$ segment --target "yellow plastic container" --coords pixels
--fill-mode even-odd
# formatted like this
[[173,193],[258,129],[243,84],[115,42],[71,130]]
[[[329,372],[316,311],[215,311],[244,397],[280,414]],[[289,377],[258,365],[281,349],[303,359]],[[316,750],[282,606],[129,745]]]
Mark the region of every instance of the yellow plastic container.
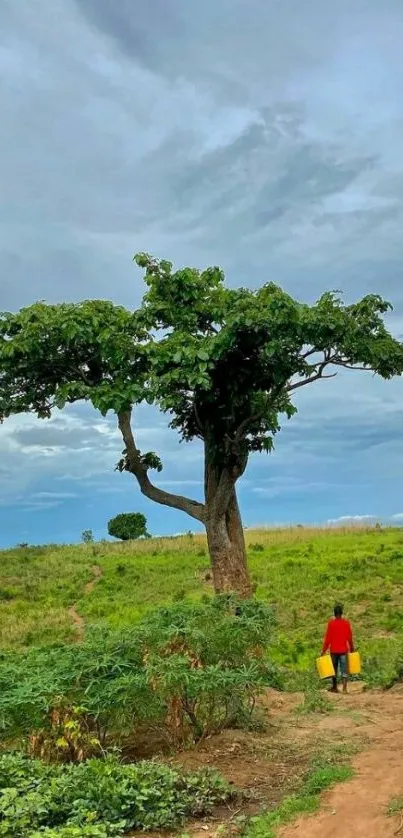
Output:
[[361,660],[359,652],[353,652],[348,654],[348,670],[350,675],[359,675],[361,672]]
[[325,679],[335,677],[335,672],[331,656],[328,654],[317,658],[316,662],[318,674],[321,679]]

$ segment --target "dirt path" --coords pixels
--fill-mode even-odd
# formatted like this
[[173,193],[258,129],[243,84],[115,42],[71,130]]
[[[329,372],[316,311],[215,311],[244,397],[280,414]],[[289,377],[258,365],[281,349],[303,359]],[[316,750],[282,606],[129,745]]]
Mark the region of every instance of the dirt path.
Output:
[[[337,786],[323,796],[321,810],[317,815],[301,819],[278,833],[280,838],[352,838],[388,838],[403,833],[403,823],[400,816],[393,818],[386,816],[386,810],[393,797],[403,796],[403,690],[397,689],[386,693],[373,695],[365,694],[348,699],[350,705],[354,702],[357,708],[368,712],[368,725],[364,730],[370,741],[369,747],[353,760],[355,776],[350,782]],[[330,736],[331,723],[337,719],[329,719],[327,724]]]
[[[283,797],[293,792],[303,778],[311,757],[330,740],[333,744],[356,743],[362,750],[353,760],[354,778],[324,794],[318,814],[300,819],[278,832],[278,838],[380,838],[403,837],[400,816],[387,817],[386,810],[392,799],[403,795],[403,686],[387,692],[362,692],[360,685],[355,685],[348,696],[331,696],[336,705],[332,714],[299,716],[294,711],[301,700],[301,695],[279,694],[269,689],[265,698],[269,728],[267,735],[246,733],[241,731],[227,731],[207,741],[200,747],[178,755],[172,762],[179,767],[191,770],[202,767],[213,766],[238,788],[247,791],[250,803],[235,803],[233,807],[201,822],[190,824],[181,832],[164,834],[163,838],[176,838],[185,834],[191,838],[226,838],[242,834],[235,817],[240,813],[245,815],[258,814],[265,808],[275,807]],[[162,838],[162,833],[150,833],[150,838]]]
[[98,565],[94,565],[90,568],[93,575],[92,579],[86,583],[85,588],[85,593],[88,594],[93,590],[96,584],[102,576],[102,569]]
[[[84,638],[85,628],[85,621],[78,611],[76,603],[68,608],[69,615],[74,625],[76,633],[74,641],[78,643],[82,642]],[[84,590],[85,594],[90,594],[99,580],[102,576],[102,569],[97,565],[93,565],[91,570],[93,578],[86,583]]]

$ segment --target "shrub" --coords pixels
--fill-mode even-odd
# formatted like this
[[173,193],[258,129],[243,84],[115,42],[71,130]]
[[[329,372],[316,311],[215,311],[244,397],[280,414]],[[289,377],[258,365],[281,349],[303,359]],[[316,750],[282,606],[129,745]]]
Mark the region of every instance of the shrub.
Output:
[[115,758],[88,761],[78,765],[47,766],[38,760],[25,759],[20,756],[5,755],[0,758],[0,809],[1,835],[17,838],[34,834],[69,838],[77,835],[101,838],[135,829],[165,829],[179,827],[186,818],[210,813],[217,804],[225,802],[233,795],[233,791],[217,773],[204,771],[183,775],[165,765],[151,762],[123,765]]
[[[29,650],[23,653],[4,653],[0,659],[0,728],[6,738],[36,735],[40,737],[43,756],[50,756],[60,734],[55,714],[62,705],[66,712],[69,707],[74,721],[74,708],[80,708],[81,718],[89,735],[97,738],[103,748],[107,742],[120,743],[121,739],[146,719],[151,723],[154,717],[159,718],[163,711],[147,681],[139,637],[133,629],[120,631],[96,630],[90,633],[84,643],[77,646],[61,645]],[[83,758],[93,754],[93,746],[89,740],[90,748],[84,750]],[[82,746],[84,730],[81,725],[80,736]]]
[[84,643],[77,646],[60,645],[18,653],[4,653],[0,658],[0,729],[6,739],[30,737],[31,753],[59,761],[82,760],[111,745],[121,747],[129,737],[133,744],[138,729],[155,729],[175,743],[187,739],[195,740],[208,733],[230,725],[249,724],[256,697],[266,684],[277,684],[277,673],[266,661],[266,648],[273,628],[273,616],[270,609],[258,602],[241,602],[223,597],[197,605],[180,604],[154,612],[135,628],[116,631],[100,629],[90,631]]
[[386,689],[390,688],[403,679],[403,645],[401,639],[391,638],[383,638],[373,639],[364,646],[363,651],[363,657],[365,669],[365,681],[370,688],[382,688]]
[[81,762],[91,756],[100,755],[102,751],[100,741],[96,733],[95,721],[89,715],[83,707],[70,707],[66,700],[61,699],[54,702],[48,717],[48,726],[30,735],[28,743],[28,751],[30,756],[57,762]]
[[112,518],[108,523],[108,534],[124,541],[137,539],[141,537],[150,537],[147,531],[146,525],[147,525],[146,517],[141,513],[122,513]]
[[191,738],[196,739],[234,724],[249,724],[257,696],[268,683],[273,683],[277,674],[265,659],[265,650],[271,636],[274,620],[272,610],[259,601],[240,602],[234,598],[222,596],[193,607],[183,604],[156,611],[143,622],[141,633],[146,655],[148,677],[155,692],[164,700],[167,710],[166,723],[179,739]]

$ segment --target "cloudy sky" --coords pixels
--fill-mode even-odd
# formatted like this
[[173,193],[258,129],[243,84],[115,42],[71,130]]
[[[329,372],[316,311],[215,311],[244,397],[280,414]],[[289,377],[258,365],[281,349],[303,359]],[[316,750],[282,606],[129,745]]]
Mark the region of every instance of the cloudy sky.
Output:
[[[205,0],[2,0],[0,7],[0,309],[13,310],[41,298],[51,302],[101,296],[135,307],[142,295],[142,276],[131,260],[135,250],[146,250],[182,265],[222,264],[230,284],[255,286],[272,279],[303,300],[312,301],[328,288],[342,288],[349,301],[369,291],[380,292],[395,304],[389,325],[397,335],[403,334],[403,154],[403,8],[400,0]],[[367,374],[346,374],[298,392],[299,415],[284,428],[273,455],[254,459],[240,488],[245,524],[320,521],[350,516],[403,517],[403,382],[384,383]],[[152,533],[173,533],[192,527],[191,519],[143,500],[131,478],[112,472],[122,447],[112,421],[106,422],[87,407],[74,408],[43,422],[19,416],[0,427],[0,544],[78,540],[84,527],[103,537],[108,518],[120,511],[144,510]],[[199,497],[201,468],[198,446],[180,447],[161,416],[141,407],[137,415],[140,444],[158,451],[166,464],[160,480],[167,488]]]

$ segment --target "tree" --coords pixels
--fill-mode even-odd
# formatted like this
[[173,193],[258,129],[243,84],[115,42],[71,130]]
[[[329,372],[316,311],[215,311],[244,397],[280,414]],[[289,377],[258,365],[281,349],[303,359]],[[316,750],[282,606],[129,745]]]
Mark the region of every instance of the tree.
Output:
[[[147,499],[180,510],[205,525],[216,592],[236,591],[247,598],[251,591],[242,525],[235,488],[253,452],[271,452],[282,415],[289,418],[297,411],[292,399],[296,389],[335,376],[338,368],[372,371],[387,380],[403,372],[403,346],[388,333],[382,317],[392,307],[378,295],[370,295],[353,304],[345,305],[338,293],[327,292],[313,305],[301,304],[271,282],[255,290],[226,288],[222,271],[215,266],[202,271],[191,268],[174,271],[171,263],[138,253],[136,262],[145,272],[146,291],[140,309],[133,311],[99,300],[57,305],[35,304],[16,313],[0,315],[0,417],[28,411],[46,419],[54,408],[86,399],[104,415],[114,412],[125,446],[117,469],[132,474]],[[162,471],[161,459],[153,452],[142,453],[137,446],[133,410],[142,400],[156,405],[170,417],[170,423],[184,441],[201,440],[204,447],[204,496],[201,501],[168,492],[151,482],[150,471]]]
[[134,540],[143,537],[148,538],[148,537],[146,516],[141,513],[122,513],[109,520],[108,525],[108,531],[109,535],[122,540]]

